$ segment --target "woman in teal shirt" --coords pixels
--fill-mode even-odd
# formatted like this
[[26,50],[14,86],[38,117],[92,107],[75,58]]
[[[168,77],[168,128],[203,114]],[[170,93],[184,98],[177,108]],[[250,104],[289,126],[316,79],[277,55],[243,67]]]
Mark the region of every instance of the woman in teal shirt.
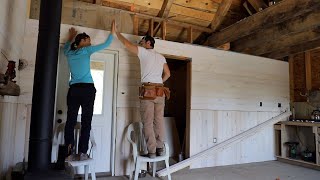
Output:
[[[78,148],[80,155],[80,160],[84,160],[88,158],[87,152],[88,148],[88,143],[90,135],[92,116],[96,90],[94,84],[91,74],[90,67],[90,56],[95,52],[102,50],[106,48],[110,45],[113,40],[115,22],[112,22],[112,32],[104,43],[95,46],[91,46],[91,42],[90,37],[85,33],[81,33],[77,35],[77,31],[73,28],[69,28],[69,38],[64,47],[64,54],[66,55],[71,75],[71,79],[69,83],[69,89],[67,97],[67,104],[68,108],[66,125],[64,139],[65,137],[65,144],[68,148],[68,156],[72,154],[73,149],[74,145],[74,128],[77,121],[77,117],[80,105],[82,109],[81,122],[81,132],[79,140],[79,144]],[[74,42],[72,44],[71,41],[75,38]]]

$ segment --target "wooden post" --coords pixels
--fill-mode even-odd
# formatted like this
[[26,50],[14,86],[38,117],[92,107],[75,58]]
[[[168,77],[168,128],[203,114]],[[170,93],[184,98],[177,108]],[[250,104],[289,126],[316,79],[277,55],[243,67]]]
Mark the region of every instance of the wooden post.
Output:
[[320,165],[320,149],[319,151],[320,147],[320,142],[319,144],[320,140],[319,142],[320,135],[319,137],[320,131],[319,132],[320,128],[316,126],[313,127],[313,132],[315,136],[316,148],[316,164]]
[[154,21],[155,20],[151,19],[149,21],[149,34],[152,38],[154,35]]
[[312,85],[311,72],[311,55],[310,51],[306,51],[305,54],[305,60],[306,76],[306,88],[308,91],[312,89]]
[[93,4],[96,4],[101,5],[102,4],[102,0],[93,0]]
[[290,55],[289,58],[289,71],[290,87],[290,102],[293,103],[294,101],[294,63],[293,65],[294,60],[292,55]]
[[249,4],[245,1],[243,4],[243,5],[249,14],[252,15],[253,14],[249,8],[248,5]]
[[27,18],[30,18],[31,4],[31,0],[27,0]]
[[286,126],[285,124],[281,124],[281,156],[282,158],[286,158],[287,156],[287,148],[285,144],[285,142],[288,142],[288,135],[286,130]]
[[139,19],[137,15],[133,15],[133,33],[134,35],[138,35],[139,29]]
[[189,28],[188,29],[188,41],[189,43],[193,43],[193,28],[191,27]]
[[262,0],[248,0],[248,1],[257,12],[258,12],[268,7],[264,1]]
[[162,40],[165,40],[166,38],[166,23],[164,20],[162,23],[162,28],[161,26],[162,30]]

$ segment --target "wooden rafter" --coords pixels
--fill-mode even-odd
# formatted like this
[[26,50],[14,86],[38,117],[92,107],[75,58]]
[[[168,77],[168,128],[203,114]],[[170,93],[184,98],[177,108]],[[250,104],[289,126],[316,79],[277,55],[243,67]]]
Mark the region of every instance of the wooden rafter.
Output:
[[187,39],[189,43],[193,43],[193,30],[191,26],[188,30],[187,35]]
[[290,34],[306,31],[307,31],[316,27],[320,26],[320,11],[315,11],[317,12],[310,12],[287,21],[281,23],[269,28],[262,29],[255,33],[245,37],[237,40],[232,43],[232,50],[238,52],[243,52],[251,50],[251,51],[255,51],[256,47],[270,42],[270,43]]
[[263,0],[248,0],[248,1],[257,12],[268,7]]
[[154,21],[155,20],[151,19],[149,21],[149,35],[153,37],[154,35]]
[[251,7],[250,9],[248,4],[249,4],[246,0],[243,4],[243,6],[250,15],[252,15],[255,13],[251,12],[254,10],[251,10]]
[[164,0],[163,4],[160,11],[159,12],[157,17],[166,18],[168,17],[170,10],[174,0]]
[[214,32],[219,29],[220,26],[222,21],[223,21],[229,10],[232,4],[232,0],[226,0],[222,1],[218,8],[218,9],[212,22],[211,21],[211,26],[212,32]]
[[246,51],[245,52],[249,54],[256,55],[260,56],[266,53],[273,52],[284,47],[291,46],[299,44],[303,42],[320,39],[320,27],[317,27],[317,28],[310,30],[307,31],[290,34],[289,34],[274,41],[267,43],[262,44],[258,46],[257,45],[255,49],[250,49]]
[[139,31],[139,19],[137,15],[133,15],[133,33],[134,35],[138,35]]
[[161,25],[162,32],[161,30],[162,35],[161,33],[162,40],[165,40],[166,38],[166,29],[167,29],[166,25],[166,21],[163,21]]
[[93,4],[96,4],[101,5],[102,4],[102,0],[93,0]]
[[296,45],[285,47],[279,49],[273,52],[267,53],[260,56],[276,59],[277,59],[290,55],[299,53],[312,49],[320,47],[320,37],[319,39],[308,41],[304,41]]
[[139,18],[144,19],[149,19],[147,20],[153,19],[155,23],[156,22],[161,22],[166,21],[167,25],[169,24],[171,25],[178,26],[186,28],[190,28],[191,27],[195,30],[197,30],[203,32],[211,32],[211,29],[209,28],[199,26],[187,23],[176,21],[168,19],[156,17],[140,13],[133,12],[116,8],[109,7],[107,6],[102,6],[105,8],[109,9],[118,10],[120,12],[126,13],[132,15],[137,15]]
[[[164,0],[163,4],[162,5],[161,9],[158,14],[157,17],[163,18],[167,19],[171,8],[174,0]],[[160,23],[156,23],[155,26],[156,28],[154,30],[154,35],[157,34],[158,30],[159,32],[160,27]]]
[[180,32],[176,37],[176,40],[174,41],[178,42],[182,42],[183,41],[183,37],[186,32],[188,28],[183,28]]
[[[233,1],[231,0],[225,0],[220,3],[214,18],[209,26],[212,30],[212,32],[218,31],[220,27],[231,6]],[[194,43],[199,44],[203,44],[207,39],[210,35],[209,33],[202,32],[199,36],[194,42]]]
[[208,44],[211,46],[216,47],[225,43],[234,41],[238,39],[256,32],[260,29],[270,27],[274,25],[282,22],[292,18],[306,13],[311,11],[318,10],[320,5],[319,0],[283,0],[277,4],[270,7],[243,20],[228,27],[224,29],[219,32],[212,34],[208,39]]

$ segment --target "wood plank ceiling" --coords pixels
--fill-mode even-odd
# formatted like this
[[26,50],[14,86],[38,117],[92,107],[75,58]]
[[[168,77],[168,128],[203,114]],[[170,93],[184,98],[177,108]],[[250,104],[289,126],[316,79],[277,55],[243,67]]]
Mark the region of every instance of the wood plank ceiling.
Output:
[[152,34],[157,37],[172,41],[183,42],[205,45],[213,47],[220,47],[228,43],[231,51],[233,51],[277,59],[281,59],[290,55],[312,49],[320,46],[320,0],[246,0],[77,0],[122,10],[134,16],[133,25],[133,34],[141,35]]
[[[138,18],[142,15],[147,15],[153,17],[157,17],[167,22],[166,29],[166,40],[181,42],[192,42],[196,41],[204,43],[207,36],[211,34],[212,32],[228,26],[242,19],[248,15],[242,5],[242,0],[78,0],[86,2],[98,4],[104,6],[115,8],[138,14]],[[144,35],[150,33],[149,22],[145,16],[143,19],[139,19],[138,24],[138,35]],[[162,38],[161,29],[159,23],[156,21],[153,25],[154,36]],[[204,32],[208,35],[199,40],[199,37]],[[190,38],[190,30],[189,25],[192,25],[192,38]],[[185,23],[182,25],[179,23]],[[196,42],[194,43],[201,44]]]

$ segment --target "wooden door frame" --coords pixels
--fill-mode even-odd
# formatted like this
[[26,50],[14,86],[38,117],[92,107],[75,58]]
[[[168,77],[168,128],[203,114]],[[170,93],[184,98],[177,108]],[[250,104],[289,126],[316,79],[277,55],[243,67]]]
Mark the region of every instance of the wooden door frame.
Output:
[[183,61],[187,61],[186,65],[187,67],[187,80],[186,87],[187,85],[186,94],[186,103],[187,101],[186,108],[186,118],[185,141],[185,148],[184,152],[185,154],[185,158],[189,157],[190,155],[190,125],[191,107],[191,88],[192,70],[192,58],[190,57],[179,56],[173,55],[163,54],[166,59],[178,60]]
[[119,63],[119,51],[111,50],[103,50],[102,53],[111,54],[115,55],[114,56],[114,66],[113,85],[113,90],[112,109],[112,122],[111,127],[112,125],[111,132],[111,155],[110,153],[111,157],[110,160],[111,160],[110,164],[111,176],[114,176],[115,174],[115,164],[116,140],[116,124],[117,118],[116,114],[117,106],[117,99],[118,81]]

